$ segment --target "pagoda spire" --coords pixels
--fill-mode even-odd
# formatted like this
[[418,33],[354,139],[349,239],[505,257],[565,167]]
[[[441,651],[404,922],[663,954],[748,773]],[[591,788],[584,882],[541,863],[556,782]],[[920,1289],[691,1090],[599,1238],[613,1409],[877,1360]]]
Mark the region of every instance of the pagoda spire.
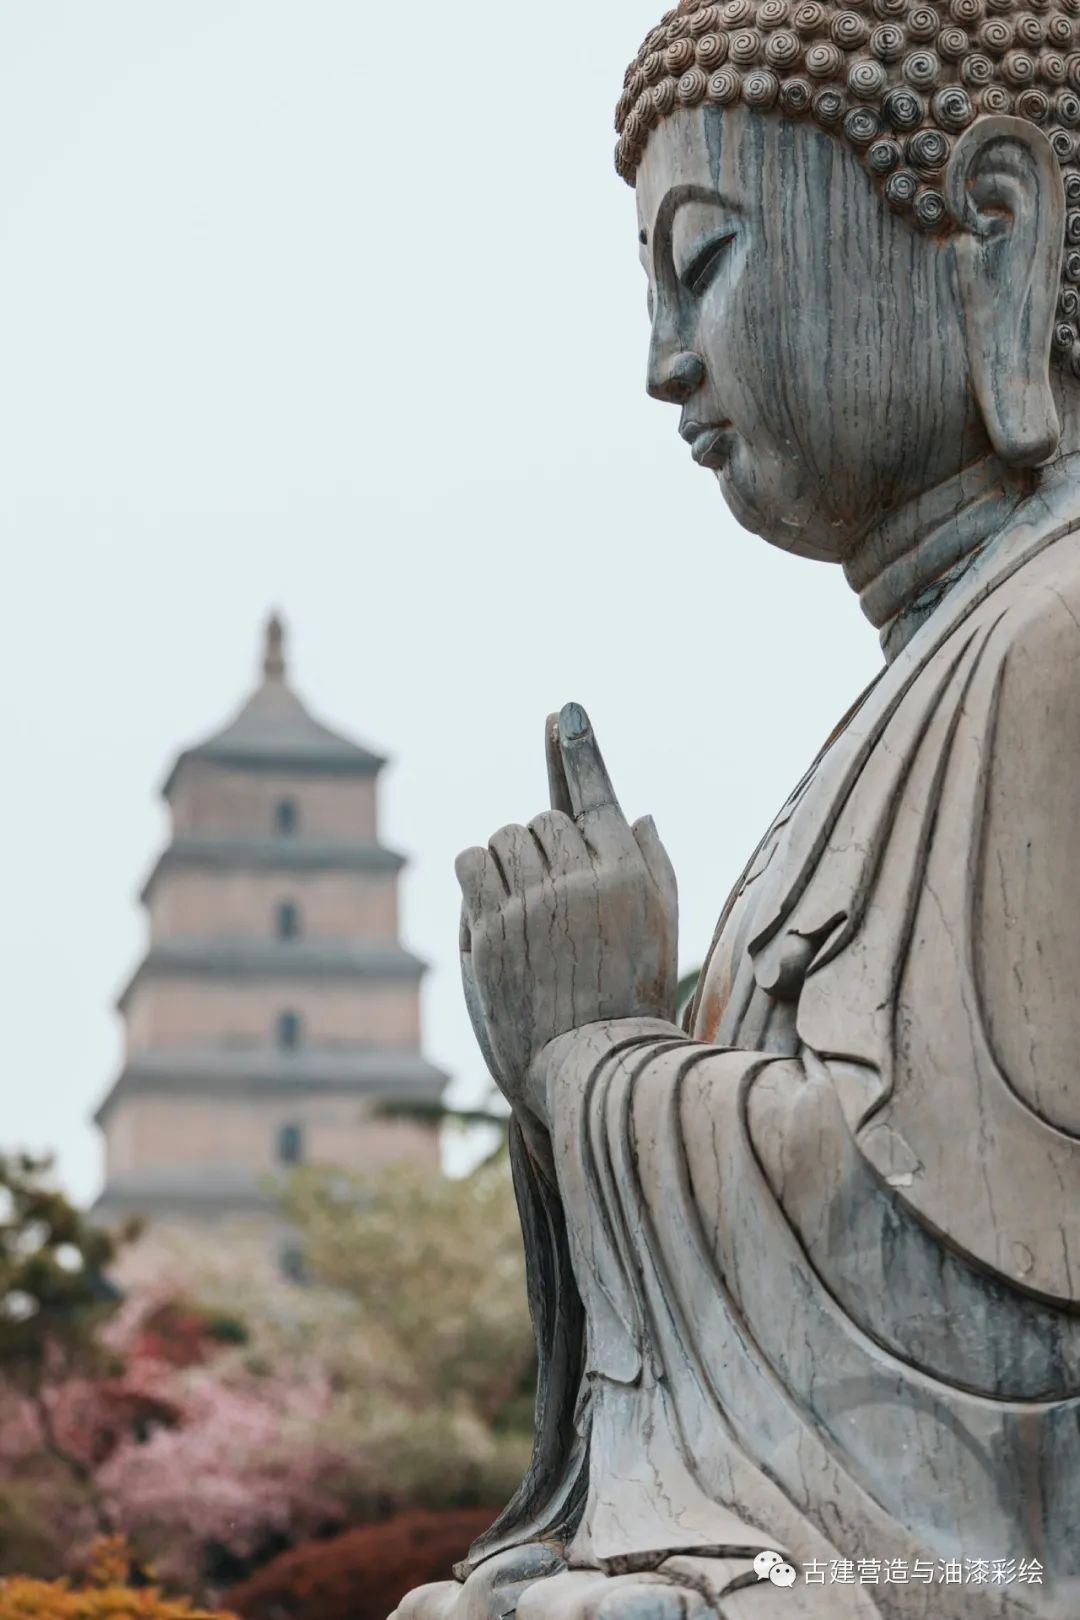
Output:
[[263,672],[267,679],[284,681],[286,673],[285,646],[285,627],[279,612],[273,611],[267,621],[265,633],[265,646],[263,662]]

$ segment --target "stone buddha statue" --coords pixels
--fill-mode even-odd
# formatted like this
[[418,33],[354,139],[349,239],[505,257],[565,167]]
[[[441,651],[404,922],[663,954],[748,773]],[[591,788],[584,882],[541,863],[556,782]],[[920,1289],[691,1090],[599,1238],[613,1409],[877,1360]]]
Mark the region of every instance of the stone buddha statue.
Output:
[[625,819],[584,710],[568,704],[546,730],[551,808],[460,856],[463,976],[477,1041],[513,1108],[512,1149],[541,1365],[533,1465],[514,1500],[450,1581],[409,1595],[400,1620],[842,1620],[1013,1620],[1080,1616],[1080,139],[1079,0],[859,0],[846,10],[814,0],[684,0],[649,35],[627,73],[617,115],[617,171],[635,188],[652,326],[647,389],[679,410],[678,429],[741,523],[777,547],[840,566],[881,637],[884,665],[801,776],[732,888],[687,1018],[675,1022],[677,884],[653,822]]

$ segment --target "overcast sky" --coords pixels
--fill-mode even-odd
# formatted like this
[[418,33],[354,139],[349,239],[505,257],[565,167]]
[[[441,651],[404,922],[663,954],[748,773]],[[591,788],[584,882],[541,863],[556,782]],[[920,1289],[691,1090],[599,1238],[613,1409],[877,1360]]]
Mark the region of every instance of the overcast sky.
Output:
[[680,874],[684,966],[700,961],[728,887],[771,815],[878,660],[877,641],[836,570],[788,558],[740,531],[676,434],[677,413],[643,395],[647,327],[632,194],[612,173],[612,111],[626,64],[664,0],[550,0],[531,6],[443,0],[6,0],[0,11],[0,521],[3,538],[3,1144],[56,1148],[67,1185],[82,1198],[97,1190],[100,1150],[88,1116],[119,1068],[121,1030],[112,1003],[144,944],[136,891],[167,830],[157,790],[176,749],[220,724],[253,684],[259,623],[270,604],[288,616],[295,682],[319,715],[393,756],[381,794],[384,839],[411,857],[404,888],[405,941],[433,964],[425,996],[425,1048],[469,1089],[480,1075],[457,982],[455,852],[544,807],[543,716],[572,696],[588,706],[628,813],[653,812]]

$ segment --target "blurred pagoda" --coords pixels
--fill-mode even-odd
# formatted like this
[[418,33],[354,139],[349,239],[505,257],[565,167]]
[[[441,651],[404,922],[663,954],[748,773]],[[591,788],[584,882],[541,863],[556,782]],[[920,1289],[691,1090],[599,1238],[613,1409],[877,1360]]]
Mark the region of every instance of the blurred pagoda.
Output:
[[397,887],[404,859],[379,842],[375,788],[384,759],[315,720],[288,683],[283,622],[275,615],[267,622],[261,680],[231,724],[178,756],[163,786],[173,832],[140,893],[149,918],[149,947],[118,1001],[127,1036],[122,1070],[95,1117],[105,1137],[105,1187],[94,1213],[106,1220],[140,1212],[155,1224],[205,1222],[271,1210],[274,1172],[307,1161],[365,1170],[400,1162],[436,1168],[440,1154],[433,1117],[447,1079],[421,1053],[419,993],[423,964],[399,943]]

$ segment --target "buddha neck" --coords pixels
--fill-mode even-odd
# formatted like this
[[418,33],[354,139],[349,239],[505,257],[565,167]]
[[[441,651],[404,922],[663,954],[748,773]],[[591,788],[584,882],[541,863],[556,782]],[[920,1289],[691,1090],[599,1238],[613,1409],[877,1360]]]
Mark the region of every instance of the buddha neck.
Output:
[[924,492],[885,518],[865,539],[843,569],[850,585],[857,591],[863,611],[880,633],[886,660],[892,660],[964,573],[984,546],[1002,529],[1018,505],[1034,489],[1038,474],[1028,470],[1009,468],[990,455],[967,466],[955,476]]

